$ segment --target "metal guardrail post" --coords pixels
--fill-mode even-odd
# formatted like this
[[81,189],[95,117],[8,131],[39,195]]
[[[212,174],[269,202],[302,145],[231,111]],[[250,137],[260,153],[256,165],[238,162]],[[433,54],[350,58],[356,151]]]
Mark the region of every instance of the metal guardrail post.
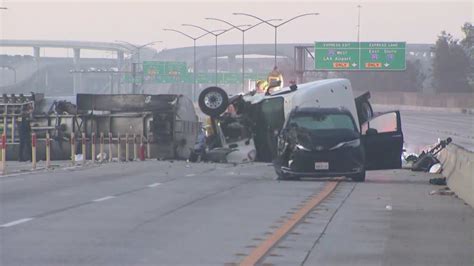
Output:
[[129,138],[128,133],[126,133],[125,138],[125,161],[129,162],[127,161],[129,161]]
[[49,169],[51,166],[51,158],[50,154],[51,148],[51,143],[50,134],[48,133],[46,133],[46,140],[45,144],[46,148],[46,169]]
[[75,137],[74,133],[71,133],[70,141],[71,147],[71,161],[72,165],[75,165],[75,148],[76,144],[75,141]]
[[148,136],[146,140],[147,152],[147,158],[150,159],[151,157],[151,150],[149,136]]
[[6,134],[4,131],[3,134],[1,136],[1,162],[0,173],[3,175],[7,174],[6,173],[6,167],[7,169],[6,162],[6,153],[7,143]]
[[144,138],[141,134],[140,139],[140,145],[139,156],[141,161],[144,161],[145,159],[145,149],[144,142]]
[[36,155],[37,138],[36,133],[32,133],[31,136],[31,151],[32,165],[32,169],[36,169],[37,164]]
[[108,134],[108,155],[109,153],[108,160],[110,162],[112,162],[112,143],[113,139],[112,134],[110,131]]
[[95,152],[96,140],[96,134],[93,132],[91,135],[91,140],[92,138],[91,145],[91,157],[92,163],[95,163],[95,158],[96,150]]
[[137,155],[137,141],[136,134],[133,134],[133,160],[136,161],[138,156]]
[[15,141],[15,116],[12,116],[11,127],[11,143],[14,143]]
[[100,137],[99,142],[100,140],[99,148],[99,152],[100,152],[99,156],[100,162],[103,162],[104,158],[104,136],[103,132],[100,133]]
[[118,162],[121,162],[121,137],[119,132],[118,136],[117,147],[117,156]]
[[82,165],[85,166],[86,162],[86,157],[87,155],[86,150],[87,138],[85,133],[83,131],[81,138],[82,149],[83,161]]

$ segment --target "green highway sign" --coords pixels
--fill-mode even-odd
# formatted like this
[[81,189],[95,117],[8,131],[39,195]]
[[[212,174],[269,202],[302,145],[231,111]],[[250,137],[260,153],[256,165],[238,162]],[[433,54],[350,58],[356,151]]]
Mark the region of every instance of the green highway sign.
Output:
[[315,42],[315,68],[318,70],[359,70],[359,43],[343,42]]
[[[143,77],[140,72],[136,74],[135,81],[137,83],[152,83],[165,84],[190,83],[194,83],[194,76],[192,72],[188,72],[188,68],[185,62],[165,61],[143,61]],[[218,73],[218,84],[241,84],[242,80],[242,73],[227,73]],[[215,84],[215,73],[196,73],[196,82],[199,84]],[[245,73],[245,80],[251,80],[266,79],[266,74],[262,73]],[[133,78],[130,72],[123,76],[123,82],[128,83],[133,83]]]
[[314,50],[315,70],[339,71],[362,70],[402,71],[406,69],[406,60],[405,56],[406,46],[406,42],[363,42],[359,43],[355,42],[315,42]]
[[143,61],[143,67],[144,77],[145,81],[154,81],[158,83],[175,83],[179,82],[183,79],[188,75],[188,71],[187,66],[185,62],[165,61]]
[[405,42],[364,42],[360,44],[360,70],[406,70],[406,60],[405,56],[406,44]]

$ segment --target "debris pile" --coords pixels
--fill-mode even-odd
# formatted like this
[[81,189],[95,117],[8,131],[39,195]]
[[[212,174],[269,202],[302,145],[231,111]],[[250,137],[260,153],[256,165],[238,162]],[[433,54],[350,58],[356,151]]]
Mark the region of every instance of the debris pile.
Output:
[[423,151],[415,160],[415,155],[410,155],[406,158],[407,162],[409,158],[413,162],[412,167],[412,171],[419,171],[437,173],[441,173],[442,169],[439,160],[435,156],[449,144],[452,142],[452,138],[448,137],[446,140],[442,140],[436,145],[428,151]]

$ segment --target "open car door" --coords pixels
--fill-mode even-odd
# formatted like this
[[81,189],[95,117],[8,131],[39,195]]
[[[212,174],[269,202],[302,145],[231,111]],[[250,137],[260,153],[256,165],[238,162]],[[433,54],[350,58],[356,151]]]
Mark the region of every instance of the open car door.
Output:
[[366,170],[385,169],[396,169],[401,168],[401,158],[403,150],[403,144],[404,140],[401,125],[400,111],[391,111],[374,116],[369,120],[362,124],[361,129],[361,138],[365,149],[366,161]]

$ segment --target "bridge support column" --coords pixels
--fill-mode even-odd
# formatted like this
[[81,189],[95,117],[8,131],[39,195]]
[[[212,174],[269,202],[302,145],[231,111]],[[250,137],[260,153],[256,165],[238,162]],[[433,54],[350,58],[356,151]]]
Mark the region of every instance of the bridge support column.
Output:
[[39,73],[40,67],[40,47],[33,47],[33,52],[36,65],[35,85],[35,86],[38,91],[39,87],[39,83],[40,77]]
[[78,48],[74,48],[73,51],[74,55],[73,56],[73,65],[74,69],[73,78],[73,95],[76,96],[77,92],[81,90],[81,74],[79,73],[80,67],[80,49]]
[[[122,78],[122,74],[124,63],[124,52],[122,51],[117,51],[117,67],[119,72],[117,75],[116,84],[117,82],[117,93],[121,93],[122,92],[121,85]],[[113,73],[112,76],[113,78]]]
[[306,59],[305,57],[306,55],[304,47],[303,47],[297,46],[299,47],[295,47],[295,64],[294,62],[295,71],[297,75],[297,81],[296,79],[297,84],[299,84],[304,83],[304,79],[305,63]]

